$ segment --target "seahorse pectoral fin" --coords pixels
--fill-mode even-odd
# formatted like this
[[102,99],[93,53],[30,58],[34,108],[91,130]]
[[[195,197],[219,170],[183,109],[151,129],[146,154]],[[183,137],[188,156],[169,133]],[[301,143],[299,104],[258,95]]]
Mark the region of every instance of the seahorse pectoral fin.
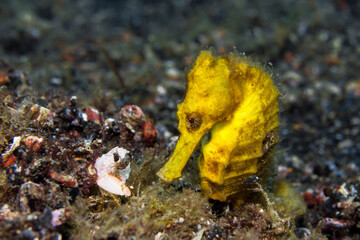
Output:
[[189,158],[201,139],[203,134],[200,131],[199,133],[181,134],[179,138],[175,149],[173,153],[168,161],[157,173],[161,180],[165,182],[171,182],[175,179],[181,177],[181,173]]

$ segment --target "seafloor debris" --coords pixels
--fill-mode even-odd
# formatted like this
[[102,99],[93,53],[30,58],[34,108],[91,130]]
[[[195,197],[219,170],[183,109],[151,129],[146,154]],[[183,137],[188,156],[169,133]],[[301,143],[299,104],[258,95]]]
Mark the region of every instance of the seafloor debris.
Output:
[[[97,185],[103,189],[111,193],[118,195],[126,196],[130,196],[131,192],[129,188],[125,184],[125,183],[129,176],[130,172],[130,164],[128,163],[126,167],[120,168],[118,167],[124,165],[123,158],[124,160],[126,155],[129,151],[123,148],[115,147],[107,153],[102,155],[98,160],[97,158],[94,166],[97,172]],[[116,171],[119,168],[119,178],[115,177]]]
[[18,70],[15,70],[9,66],[6,62],[1,59],[0,60],[0,86],[7,86],[8,89],[13,90],[17,88],[19,89],[16,89],[20,92],[28,86],[29,80],[23,72]]
[[143,138],[145,141],[147,146],[151,146],[156,139],[158,132],[154,127],[151,121],[147,120],[146,115],[142,112],[141,108],[135,105],[128,105],[124,107],[123,107],[120,112],[120,116],[123,124],[125,124],[125,126],[130,132],[134,134],[133,140],[137,141],[141,141]]
[[67,187],[73,188],[74,187],[77,185],[76,179],[74,177],[66,175],[62,175],[58,173],[51,171],[48,173],[48,177],[57,182],[58,182]]
[[40,123],[47,126],[52,126],[53,122],[54,113],[50,110],[49,109],[38,105],[39,104],[34,104],[30,109],[31,115],[31,119],[35,121],[34,122],[35,124]]
[[[5,152],[2,154],[1,155],[1,156],[3,160],[3,164],[5,164],[5,163],[12,154],[15,149],[19,146],[20,146],[20,141],[21,143],[22,138],[21,136],[17,136],[13,138],[13,143],[12,143],[10,148]],[[7,164],[8,166],[8,163]]]
[[[323,233],[332,238],[340,239],[350,231],[353,233],[360,233],[360,227],[359,223],[360,219],[360,208],[359,185],[348,185],[344,182],[341,186],[331,187],[325,187],[321,189],[311,190],[310,189],[302,195],[307,204],[309,209],[307,214],[305,215],[305,219],[312,224],[317,224],[317,228],[321,229]],[[314,213],[318,214],[315,220],[313,217]]]
[[43,144],[44,139],[40,137],[36,136],[29,136],[25,137],[24,141],[27,146],[32,150],[36,152],[38,152],[41,148]]

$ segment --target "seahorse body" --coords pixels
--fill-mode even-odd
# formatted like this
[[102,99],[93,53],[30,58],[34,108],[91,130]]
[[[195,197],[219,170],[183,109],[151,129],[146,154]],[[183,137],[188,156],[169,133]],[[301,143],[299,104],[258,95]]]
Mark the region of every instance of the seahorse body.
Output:
[[271,158],[273,147],[277,141],[278,115],[278,99],[279,93],[270,77],[259,68],[242,61],[240,57],[234,53],[215,58],[210,51],[202,51],[196,61],[193,68],[188,75],[188,89],[184,100],[178,107],[179,130],[181,134],[174,152],[170,159],[158,173],[159,177],[163,180],[169,182],[176,178],[181,176],[181,172],[191,154],[204,134],[210,130],[211,138],[202,140],[202,153],[198,161],[203,192],[211,198],[225,202],[229,197],[235,195],[244,190],[244,180],[254,175],[258,176],[262,182],[263,173]]

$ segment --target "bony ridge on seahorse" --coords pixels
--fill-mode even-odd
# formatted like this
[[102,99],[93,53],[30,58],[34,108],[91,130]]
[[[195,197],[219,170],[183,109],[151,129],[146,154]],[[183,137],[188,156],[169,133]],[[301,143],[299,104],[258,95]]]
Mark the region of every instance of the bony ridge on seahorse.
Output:
[[270,161],[273,147],[277,141],[277,129],[279,125],[278,116],[278,99],[279,93],[273,83],[272,78],[259,68],[251,65],[242,59],[238,54],[234,53],[214,58],[211,51],[202,51],[196,60],[194,66],[187,76],[187,91],[184,101],[178,105],[177,117],[179,121],[178,128],[181,134],[174,151],[168,162],[161,168],[157,174],[163,181],[168,182],[180,177],[182,170],[196,147],[206,132],[210,131],[211,135],[210,139],[202,139],[202,153],[198,160],[202,189],[204,193],[213,199],[225,201],[230,197],[244,190],[242,186],[244,181],[254,175],[260,177],[260,183],[265,167]]

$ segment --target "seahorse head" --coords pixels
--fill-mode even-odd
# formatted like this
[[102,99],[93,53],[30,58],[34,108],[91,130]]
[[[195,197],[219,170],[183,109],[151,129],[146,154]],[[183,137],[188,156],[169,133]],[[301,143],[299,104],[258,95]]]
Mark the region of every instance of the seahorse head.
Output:
[[178,105],[177,117],[179,121],[178,128],[181,134],[175,150],[170,159],[167,163],[157,174],[163,181],[170,182],[174,179],[180,177],[183,168],[190,157],[193,151],[205,133],[212,128],[215,123],[220,122],[227,118],[233,111],[236,106],[234,84],[233,82],[229,80],[230,72],[227,58],[214,58],[211,51],[202,51],[196,60],[192,69],[187,76],[187,91],[183,102]]

